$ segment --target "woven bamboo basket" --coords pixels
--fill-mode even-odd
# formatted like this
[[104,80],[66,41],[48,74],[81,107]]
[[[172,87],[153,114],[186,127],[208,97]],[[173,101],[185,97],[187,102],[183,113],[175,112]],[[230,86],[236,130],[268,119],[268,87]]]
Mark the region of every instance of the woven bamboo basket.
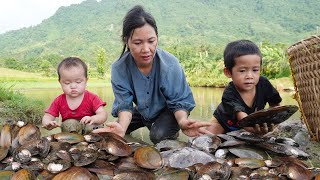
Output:
[[287,51],[294,84],[296,92],[295,97],[298,103],[301,113],[302,119],[305,123],[310,135],[312,140],[319,141],[320,137],[320,36],[313,36],[309,38],[296,43],[289,47]]

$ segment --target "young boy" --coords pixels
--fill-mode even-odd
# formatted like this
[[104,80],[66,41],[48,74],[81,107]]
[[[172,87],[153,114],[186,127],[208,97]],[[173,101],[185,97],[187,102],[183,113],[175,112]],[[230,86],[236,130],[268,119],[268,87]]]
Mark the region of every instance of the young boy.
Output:
[[[252,42],[248,40],[239,40],[229,43],[224,50],[224,65],[225,63],[224,73],[227,77],[232,79],[232,80],[225,89],[222,97],[222,101],[218,106],[213,115],[212,122],[213,120],[213,125],[207,128],[212,133],[219,134],[241,129],[237,124],[237,122],[252,113],[259,110],[263,109],[268,102],[270,107],[278,106],[282,100],[278,92],[265,77],[260,76],[262,61],[261,53],[258,47]],[[273,124],[267,124],[266,123],[259,125],[257,124],[254,128],[250,127],[243,128],[247,131],[258,134],[264,134],[270,131],[273,131]]]
[[62,118],[62,123],[61,127],[62,131],[82,133],[83,129],[87,133],[97,126],[102,125],[107,119],[107,114],[103,107],[107,104],[101,100],[98,96],[86,90],[87,83],[88,79],[87,74],[87,66],[80,58],[74,57],[68,57],[63,60],[60,63],[57,70],[58,74],[58,80],[64,93],[55,98],[55,99],[51,104],[49,108],[45,110],[45,113],[42,120],[42,124],[44,128],[48,129],[52,129],[59,126],[55,120],[56,116],[58,118],[60,113]]

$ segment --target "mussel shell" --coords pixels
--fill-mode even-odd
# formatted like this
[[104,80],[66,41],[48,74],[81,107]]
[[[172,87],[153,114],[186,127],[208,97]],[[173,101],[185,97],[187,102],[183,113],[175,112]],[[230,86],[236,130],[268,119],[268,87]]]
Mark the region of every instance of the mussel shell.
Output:
[[22,170],[23,169],[27,169],[33,171],[39,171],[44,169],[44,163],[43,163],[40,161],[31,161],[29,162],[21,165]]
[[10,149],[0,146],[0,161],[1,161],[7,157],[9,150]]
[[24,126],[19,130],[18,135],[17,134],[18,140],[20,145],[24,145],[24,144],[34,140],[39,139],[41,138],[41,134],[39,129],[36,125],[29,123],[28,124]]
[[223,164],[213,161],[214,162],[210,162],[200,167],[200,168],[197,172],[194,177],[194,179],[202,179],[204,175],[205,176],[210,176],[210,178],[215,179],[229,179],[229,178],[231,174],[231,167],[225,163]]
[[66,160],[72,162],[73,160],[73,159],[71,155],[68,151],[64,150],[59,150],[60,151],[56,152],[56,155],[61,159]]
[[128,143],[128,141],[122,137],[114,133],[110,132],[99,132],[101,133],[97,133],[106,140],[109,139],[116,139],[125,143]]
[[267,156],[267,154],[263,151],[256,149],[253,148],[248,146],[241,146],[239,147],[229,148],[229,151],[236,156],[242,158],[253,158],[262,160],[266,158]]
[[235,139],[231,140],[228,140],[221,143],[219,147],[226,147],[237,146],[245,144],[246,142],[241,140]]
[[116,167],[114,171],[114,174],[117,174],[130,171],[143,171],[144,169],[138,166],[135,162],[134,158],[131,156],[127,156],[129,157],[123,157],[119,159],[115,162],[115,167]]
[[9,148],[11,145],[12,138],[11,135],[11,126],[8,124],[4,124],[6,125],[3,125],[1,132],[0,142],[0,146],[4,148]]
[[67,142],[71,144],[79,143],[80,142],[84,141],[84,139],[83,135],[75,133],[65,132],[60,132],[62,133],[58,133],[54,135],[54,139],[55,139],[60,142]]
[[74,165],[77,166],[84,166],[92,163],[96,160],[98,156],[97,151],[96,151],[92,149],[88,148],[82,151],[81,152],[80,156],[76,159],[74,159]]
[[36,178],[35,174],[31,171],[27,169],[22,169],[20,170],[19,170],[15,173],[13,175],[11,179],[12,180],[35,180]]
[[52,173],[45,169],[41,171],[37,177],[37,179],[42,180],[52,180],[53,178],[56,174]]
[[162,157],[164,162],[163,164],[166,166],[177,168],[185,168],[197,163],[201,163],[205,164],[209,162],[214,161],[217,159],[211,154],[194,148],[188,147],[183,147],[185,148],[174,149],[176,150],[165,151],[160,153]]
[[39,151],[39,155],[42,157],[46,157],[48,154],[50,150],[50,142],[47,138],[43,137],[43,139],[42,137],[38,145]]
[[86,142],[95,142],[99,141],[103,138],[100,134],[94,133],[89,133],[91,134],[87,134],[83,136]]
[[122,140],[117,138],[112,138],[110,135],[110,138],[102,140],[98,142],[96,142],[97,147],[106,151],[106,152],[115,156],[119,156],[121,157],[128,156],[132,153],[132,149],[126,142]]
[[20,152],[25,149],[26,150],[28,150],[31,154],[31,156],[38,155],[38,154],[42,157],[46,157],[50,149],[50,144],[48,140],[49,139],[43,138],[39,139],[37,139],[33,141],[26,141],[23,145],[19,147],[14,151],[19,152]]
[[256,134],[245,131],[237,131],[239,134],[235,136],[236,138],[247,142],[248,143],[259,143],[264,142],[264,139],[257,135]]
[[238,177],[245,177],[245,179],[249,179],[250,173],[251,175],[252,169],[248,167],[246,167],[232,166],[231,169],[231,174],[230,179],[242,179]]
[[96,161],[84,167],[87,169],[91,172],[93,172],[99,174],[114,176],[115,165],[103,160],[96,160]]
[[163,140],[156,144],[155,147],[157,150],[161,152],[161,151],[165,151],[179,148],[186,147],[187,145],[187,143],[182,141],[175,140],[165,139],[167,140]]
[[71,162],[64,160],[56,160],[54,161],[49,163],[46,168],[49,172],[53,173],[57,173],[67,170],[65,169],[69,169],[71,166]]
[[128,172],[123,172],[119,174],[117,174],[111,179],[114,180],[125,180],[123,179],[130,180],[155,180],[155,174],[151,172],[145,171],[130,171]]
[[47,164],[53,161],[58,159],[57,152],[61,150],[65,150],[67,151],[69,150],[71,146],[70,143],[64,142],[60,142],[52,141],[54,142],[50,142],[50,150],[48,154],[43,160],[43,162]]
[[309,155],[303,151],[295,147],[289,145],[277,143],[261,143],[256,145],[264,149],[269,150],[269,151],[274,153],[283,154],[288,156],[303,157],[309,157]]
[[308,169],[299,164],[295,163],[286,163],[277,168],[281,169],[279,170],[282,175],[286,175],[288,178],[293,179],[312,179],[312,172]]
[[239,127],[253,127],[256,125],[254,124],[271,123],[278,124],[286,120],[290,117],[298,110],[298,106],[294,105],[287,105],[285,106],[281,106],[273,107],[266,109],[261,110],[253,113],[244,118],[238,122]]
[[67,180],[83,179],[98,180],[98,177],[95,175],[91,173],[85,168],[81,167],[77,167],[73,166],[65,171],[61,172],[54,177],[53,180],[62,180],[60,179]]
[[10,180],[15,172],[16,171],[10,170],[1,170],[0,173],[0,179],[3,180]]
[[186,180],[190,178],[190,176],[189,171],[185,169],[181,169],[166,167],[167,168],[162,168],[155,172],[156,176],[156,179],[163,180]]
[[18,150],[14,151],[13,157],[15,161],[17,161],[21,163],[25,163],[30,161],[32,156],[32,155],[29,150],[25,149],[16,149]]
[[136,150],[134,154],[134,159],[137,165],[144,168],[149,169],[156,169],[161,167],[162,163],[162,158],[158,150],[156,149],[152,146],[144,146],[146,147],[141,147]]
[[201,135],[193,138],[189,138],[189,141],[192,147],[194,147],[207,152],[212,153],[216,151],[216,150],[219,146],[221,142],[221,140],[218,136],[214,135],[210,135],[204,134],[206,135]]
[[260,168],[261,167],[265,166],[265,162],[262,160],[257,159],[253,158],[236,158],[235,160],[235,164],[236,164],[241,167],[248,167],[252,169]]

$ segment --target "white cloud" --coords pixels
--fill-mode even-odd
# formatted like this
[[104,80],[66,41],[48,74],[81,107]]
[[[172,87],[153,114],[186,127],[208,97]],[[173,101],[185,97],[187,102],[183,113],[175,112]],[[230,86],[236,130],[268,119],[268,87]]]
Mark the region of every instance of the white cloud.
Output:
[[53,15],[59,7],[64,6],[68,6],[72,4],[78,4],[85,0],[0,0],[0,34],[10,30],[14,30],[29,26],[36,25],[42,22],[42,20],[46,19]]

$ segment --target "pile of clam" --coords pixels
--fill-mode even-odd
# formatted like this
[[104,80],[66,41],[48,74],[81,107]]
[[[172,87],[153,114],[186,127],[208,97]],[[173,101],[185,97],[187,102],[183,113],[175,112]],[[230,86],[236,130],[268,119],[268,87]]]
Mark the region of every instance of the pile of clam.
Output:
[[42,138],[39,128],[34,124],[19,122],[17,123],[7,123],[2,126],[0,141],[0,179],[140,179],[163,179],[236,179],[320,179],[317,168],[309,168],[301,159],[307,159],[309,155],[300,150],[298,146],[292,139],[275,137],[261,138],[244,131],[237,131],[227,134],[211,135],[205,135],[189,139],[187,143],[175,140],[165,140],[153,146],[134,142],[129,142],[123,138],[113,133],[105,133],[81,135],[80,134],[63,132]]

